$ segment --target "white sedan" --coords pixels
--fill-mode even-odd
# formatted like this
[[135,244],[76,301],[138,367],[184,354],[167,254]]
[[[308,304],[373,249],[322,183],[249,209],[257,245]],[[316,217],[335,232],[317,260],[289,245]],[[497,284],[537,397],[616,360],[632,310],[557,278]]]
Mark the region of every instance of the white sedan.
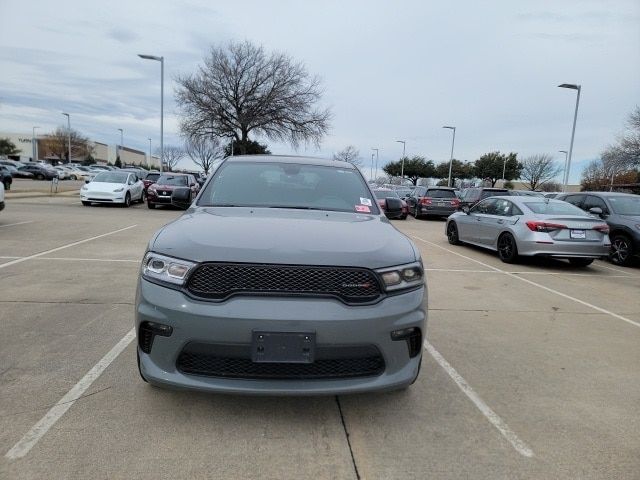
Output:
[[97,174],[90,182],[85,184],[81,189],[80,196],[83,205],[89,206],[93,203],[102,203],[121,204],[125,207],[130,206],[132,202],[138,201],[144,203],[144,194],[143,183],[134,173],[113,171],[105,171]]

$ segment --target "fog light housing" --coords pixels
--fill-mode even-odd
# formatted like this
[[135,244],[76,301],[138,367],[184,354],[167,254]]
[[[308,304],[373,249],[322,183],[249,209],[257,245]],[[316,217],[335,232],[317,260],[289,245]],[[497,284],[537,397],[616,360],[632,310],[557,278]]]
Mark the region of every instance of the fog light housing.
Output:
[[392,331],[390,335],[393,341],[399,341],[406,340],[410,358],[416,357],[422,351],[422,334],[420,328],[416,327],[409,327],[403,329]]
[[149,354],[152,348],[154,338],[156,335],[168,337],[171,335],[173,330],[171,326],[158,323],[145,321],[141,323],[138,335],[138,343],[142,352]]

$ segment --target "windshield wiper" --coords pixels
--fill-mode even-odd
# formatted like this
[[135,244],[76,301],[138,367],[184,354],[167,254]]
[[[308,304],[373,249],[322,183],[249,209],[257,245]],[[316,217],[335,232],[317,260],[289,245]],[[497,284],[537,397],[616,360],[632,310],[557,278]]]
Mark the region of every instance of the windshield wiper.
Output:
[[272,206],[268,206],[267,208],[293,209],[307,210],[320,211],[334,211],[339,212],[344,210],[325,208],[314,207],[308,206],[297,206],[279,205],[276,205]]

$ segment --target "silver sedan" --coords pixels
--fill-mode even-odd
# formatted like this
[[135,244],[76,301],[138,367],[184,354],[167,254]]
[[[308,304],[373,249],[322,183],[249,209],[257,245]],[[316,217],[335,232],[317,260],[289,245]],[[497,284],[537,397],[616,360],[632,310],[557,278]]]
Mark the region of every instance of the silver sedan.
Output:
[[455,213],[448,217],[446,225],[446,233],[450,244],[456,245],[464,242],[497,251],[502,262],[511,263],[516,262],[519,256],[542,256],[568,259],[571,264],[577,266],[588,266],[594,259],[607,256],[610,246],[607,224],[576,207],[566,202],[544,198],[522,196],[524,197],[490,197],[478,203],[470,209]]

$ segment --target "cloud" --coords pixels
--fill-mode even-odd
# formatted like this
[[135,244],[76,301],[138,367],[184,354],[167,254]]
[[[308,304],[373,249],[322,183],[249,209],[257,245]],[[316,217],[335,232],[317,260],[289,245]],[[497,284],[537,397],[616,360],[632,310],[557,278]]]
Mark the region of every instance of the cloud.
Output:
[[117,41],[124,44],[128,44],[133,42],[139,39],[140,35],[133,30],[123,27],[115,27],[110,29],[107,33],[107,37]]

